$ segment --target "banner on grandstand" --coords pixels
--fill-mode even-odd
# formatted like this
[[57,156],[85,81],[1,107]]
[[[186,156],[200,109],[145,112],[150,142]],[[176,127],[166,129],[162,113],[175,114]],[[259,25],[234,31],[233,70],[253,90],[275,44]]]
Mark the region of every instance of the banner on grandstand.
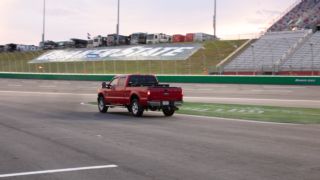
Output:
[[67,62],[90,61],[108,61],[121,60],[130,61],[159,60],[186,60],[201,48],[203,46],[200,44],[162,44],[158,45],[131,46],[106,47],[94,49],[79,49],[59,50],[55,50],[48,52],[33,60],[29,63],[37,63],[60,62]]

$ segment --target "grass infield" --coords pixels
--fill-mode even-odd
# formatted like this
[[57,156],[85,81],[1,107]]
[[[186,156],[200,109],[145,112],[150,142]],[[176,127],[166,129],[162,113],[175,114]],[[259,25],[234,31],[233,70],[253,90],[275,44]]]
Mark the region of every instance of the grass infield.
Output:
[[320,109],[298,108],[278,107],[266,106],[244,105],[217,104],[203,103],[190,103],[186,102],[177,113],[181,114],[196,115],[214,117],[241,119],[258,121],[262,121],[284,123],[309,124],[320,124]]
[[[241,105],[220,104],[204,103],[195,103],[185,102],[177,113],[179,114],[194,115],[212,117],[216,117],[248,120],[270,122],[284,123],[307,124],[320,124],[320,109],[300,108],[277,107],[269,106]],[[90,103],[89,104],[95,105],[98,103]]]

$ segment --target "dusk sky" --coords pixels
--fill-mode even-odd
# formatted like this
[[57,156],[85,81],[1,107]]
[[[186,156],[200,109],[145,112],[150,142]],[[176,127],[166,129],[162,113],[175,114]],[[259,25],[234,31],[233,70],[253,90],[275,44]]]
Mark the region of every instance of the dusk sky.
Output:
[[[120,34],[128,35],[134,32],[142,32],[157,33],[161,32],[169,34],[183,34],[193,32],[203,32],[212,34],[213,4],[213,0],[121,0],[121,21]],[[86,39],[88,32],[93,36],[100,34],[105,35],[115,33],[116,29],[116,16],[117,0],[47,0],[47,15],[46,38],[54,41],[67,40],[71,38],[81,38]],[[218,36],[225,39],[236,38],[241,34],[252,34],[261,32],[275,19],[281,15],[288,8],[298,0],[218,0],[218,15],[217,20]],[[41,39],[42,27],[42,12],[43,0],[0,0],[0,44],[12,43],[27,44],[38,44]]]

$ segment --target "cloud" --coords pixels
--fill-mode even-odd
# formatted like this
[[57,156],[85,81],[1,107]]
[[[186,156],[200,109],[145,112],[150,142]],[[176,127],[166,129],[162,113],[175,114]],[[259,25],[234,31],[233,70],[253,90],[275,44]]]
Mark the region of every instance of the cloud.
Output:
[[271,15],[278,15],[282,13],[281,11],[275,10],[262,10],[263,13]]
[[81,11],[75,9],[59,8],[50,8],[52,9],[48,9],[47,14],[50,16],[56,16],[56,17],[60,16],[64,17],[69,16],[76,16],[81,14]]
[[[123,0],[121,3],[121,20],[120,33],[126,35],[140,31],[153,33],[156,32],[163,32],[168,34],[194,32],[203,32],[212,33],[212,15],[213,13],[212,0],[187,1],[183,0]],[[46,0],[47,4],[47,38],[53,40],[67,40],[72,37],[85,38],[88,32],[93,35],[107,35],[115,32],[117,7],[117,0]],[[292,0],[278,1],[280,0],[270,0],[266,1],[258,0],[247,0],[240,2],[236,0],[224,0],[218,2],[218,33],[222,35],[227,32],[237,34],[251,32],[255,32],[267,22],[280,14],[279,9],[286,9]],[[12,42],[38,44],[41,38],[42,28],[42,4],[43,0],[0,0],[0,44]]]
[[246,18],[246,22],[249,24],[261,26],[265,25],[267,23],[273,19],[278,16],[282,13],[281,11],[265,9],[260,9],[262,10],[258,10],[255,12],[255,16],[253,17]]

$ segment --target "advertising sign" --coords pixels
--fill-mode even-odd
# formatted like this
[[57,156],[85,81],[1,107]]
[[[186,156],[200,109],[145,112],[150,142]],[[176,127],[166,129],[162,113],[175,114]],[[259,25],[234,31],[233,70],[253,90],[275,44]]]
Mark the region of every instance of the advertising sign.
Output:
[[160,60],[186,60],[201,48],[203,46],[200,44],[160,44],[156,45],[152,45],[130,46],[120,46],[106,47],[94,49],[78,49],[60,50],[56,50],[50,51],[29,62],[31,63],[37,63],[60,62],[67,62],[90,61],[107,61],[122,60],[129,61]]

